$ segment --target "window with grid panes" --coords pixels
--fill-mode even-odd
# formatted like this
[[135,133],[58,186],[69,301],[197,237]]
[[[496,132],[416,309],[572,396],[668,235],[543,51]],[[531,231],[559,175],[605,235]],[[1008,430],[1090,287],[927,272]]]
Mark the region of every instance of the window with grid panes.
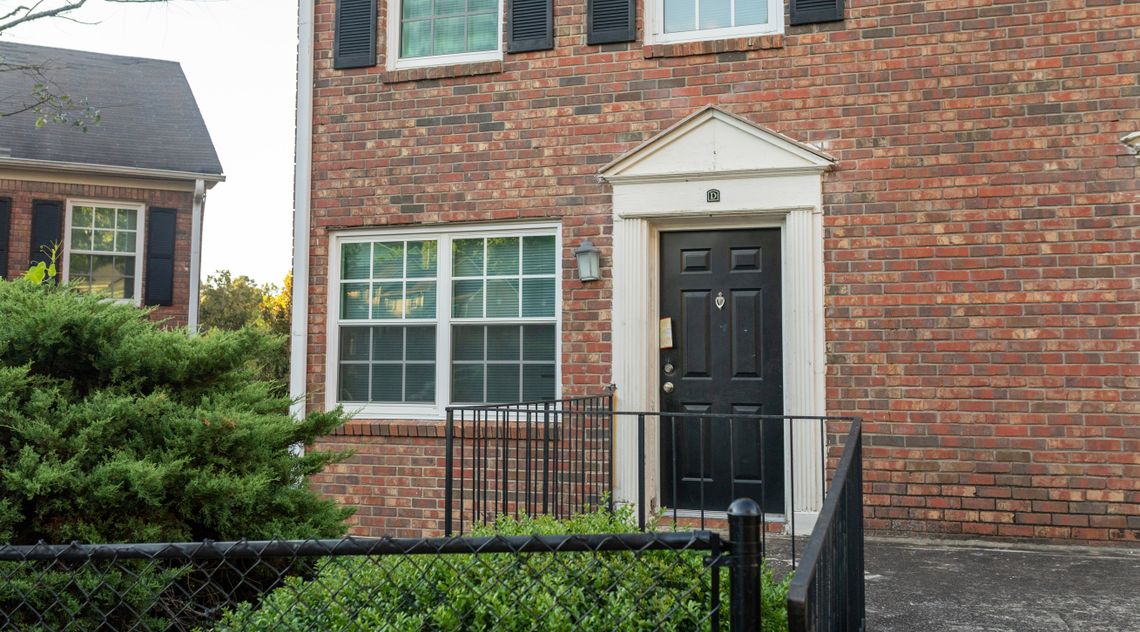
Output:
[[85,291],[99,293],[118,300],[135,300],[141,264],[141,221],[143,210],[141,206],[95,202],[71,202],[68,207],[69,246],[66,253],[69,284]]
[[399,57],[404,58],[420,58],[498,50],[500,38],[499,15],[499,0],[400,0]]
[[448,403],[495,403],[554,399],[557,391],[557,315],[556,294],[557,246],[554,234],[475,236],[440,234],[436,239],[355,241],[340,244],[337,402],[355,403],[431,404],[446,396]]
[[777,32],[782,29],[783,5],[782,0],[654,0],[653,11],[656,15],[652,41],[675,42],[746,36]]
[[435,396],[436,294],[437,290],[438,244],[434,241],[383,241],[343,244],[341,250],[339,360],[338,400],[346,402],[434,402]]

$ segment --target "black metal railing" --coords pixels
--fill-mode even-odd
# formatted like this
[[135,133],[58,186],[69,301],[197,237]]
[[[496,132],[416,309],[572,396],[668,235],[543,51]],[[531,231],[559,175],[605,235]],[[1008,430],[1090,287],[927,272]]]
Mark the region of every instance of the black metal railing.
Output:
[[605,504],[612,509],[613,392],[608,390],[600,395],[545,401],[479,406],[451,407],[447,408],[444,523],[444,534],[462,533],[471,525],[492,523],[500,515],[548,515],[565,518]]
[[[186,630],[304,632],[315,630],[630,630],[722,630],[721,566],[735,568],[715,532],[687,532],[416,539],[371,539],[143,544],[0,546],[0,630]],[[757,616],[750,629],[759,629],[760,609],[742,605],[733,617]]]
[[851,422],[845,445],[819,517],[803,553],[801,563],[790,584],[788,598],[789,628],[791,632],[851,631],[862,632],[865,627],[864,554],[861,421],[856,419]]
[[[804,490],[804,481],[797,482],[796,450],[785,450],[785,444],[795,445],[797,435],[810,432],[817,436],[819,454],[841,441],[829,431],[852,420],[844,417],[795,416],[734,413],[620,411],[614,409],[612,390],[601,395],[552,401],[447,408],[443,533],[463,533],[473,525],[488,524],[503,515],[552,515],[560,519],[605,503],[612,508],[614,493],[614,442],[619,423],[635,429],[636,457],[636,489],[628,500],[635,505],[639,527],[644,531],[653,514],[663,507],[672,524],[705,529],[711,516],[723,520],[725,507],[735,498],[752,497],[759,503],[763,519],[787,520],[790,533],[797,534],[795,512],[797,490]],[[647,471],[651,457],[658,467],[658,489],[649,489]],[[819,468],[816,488],[822,498],[827,486],[826,468]],[[650,446],[650,436],[657,436],[657,445]]]

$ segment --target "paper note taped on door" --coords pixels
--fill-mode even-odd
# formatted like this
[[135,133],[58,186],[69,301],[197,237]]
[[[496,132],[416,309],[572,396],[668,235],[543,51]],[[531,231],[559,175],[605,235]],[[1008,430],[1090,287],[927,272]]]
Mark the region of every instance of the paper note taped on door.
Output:
[[660,349],[670,349],[674,347],[672,329],[672,322],[671,317],[660,318],[659,331]]

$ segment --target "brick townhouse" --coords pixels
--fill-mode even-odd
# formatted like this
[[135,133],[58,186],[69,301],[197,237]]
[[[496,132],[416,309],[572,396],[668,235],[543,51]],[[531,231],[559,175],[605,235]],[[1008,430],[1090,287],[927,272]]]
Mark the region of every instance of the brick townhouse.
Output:
[[[669,410],[728,390],[739,375],[751,379],[749,410],[800,415],[856,415],[864,418],[866,527],[896,532],[1096,541],[1140,540],[1140,208],[1137,155],[1121,138],[1140,128],[1140,3],[1109,0],[305,0],[301,1],[293,391],[310,411],[344,405],[354,419],[322,445],[357,452],[317,480],[317,488],[357,507],[358,533],[408,535],[440,531],[444,410],[449,404],[553,399],[595,393],[615,383],[619,410]],[[774,450],[807,467],[822,467],[819,450],[777,435]],[[618,495],[629,497],[628,464],[637,448],[626,441],[615,448]],[[599,278],[579,267],[575,252],[600,251]],[[820,508],[817,495],[783,511],[809,516]],[[663,472],[647,491],[657,503],[670,483]]]

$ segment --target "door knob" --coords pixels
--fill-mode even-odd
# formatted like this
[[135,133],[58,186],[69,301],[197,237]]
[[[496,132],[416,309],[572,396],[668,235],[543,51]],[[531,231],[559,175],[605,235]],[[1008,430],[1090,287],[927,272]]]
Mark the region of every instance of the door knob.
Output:
[[672,393],[674,390],[674,384],[671,382],[665,382],[663,386],[663,390],[667,393]]

